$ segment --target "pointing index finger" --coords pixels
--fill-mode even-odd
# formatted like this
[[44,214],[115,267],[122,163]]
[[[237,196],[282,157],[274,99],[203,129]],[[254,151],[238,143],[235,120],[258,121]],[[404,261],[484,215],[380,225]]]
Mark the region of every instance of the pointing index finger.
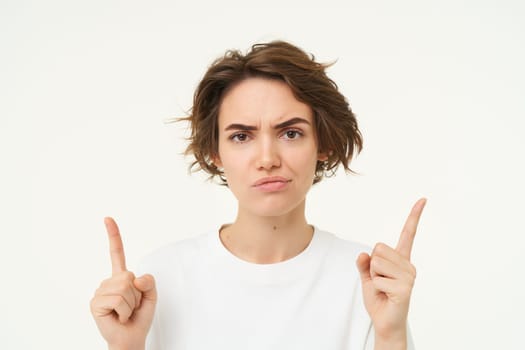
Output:
[[401,233],[396,249],[397,251],[410,260],[411,251],[417,228],[418,223],[422,213],[424,207],[426,203],[426,198],[420,198],[414,205],[406,221]]
[[105,217],[104,221],[108,235],[112,269],[113,276],[114,275],[119,272],[126,271],[125,257],[124,252],[123,245],[119,229],[115,221],[110,217]]

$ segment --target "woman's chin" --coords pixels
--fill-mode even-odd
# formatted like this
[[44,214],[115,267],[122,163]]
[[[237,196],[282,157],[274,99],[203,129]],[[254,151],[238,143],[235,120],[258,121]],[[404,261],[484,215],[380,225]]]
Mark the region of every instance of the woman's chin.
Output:
[[265,218],[274,217],[279,217],[288,216],[293,214],[298,210],[303,213],[302,209],[303,207],[302,202],[296,203],[285,203],[277,201],[262,201],[244,209],[251,213],[251,215],[261,217],[267,217]]

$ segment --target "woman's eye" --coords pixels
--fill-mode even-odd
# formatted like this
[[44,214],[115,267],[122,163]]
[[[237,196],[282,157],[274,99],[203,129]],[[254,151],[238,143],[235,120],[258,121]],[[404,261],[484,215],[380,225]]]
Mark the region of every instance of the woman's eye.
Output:
[[244,142],[248,139],[248,135],[244,133],[236,133],[238,134],[234,134],[229,138],[232,140],[236,142]]
[[284,134],[284,136],[288,139],[296,139],[303,135],[302,134],[302,133],[297,130],[287,130]]

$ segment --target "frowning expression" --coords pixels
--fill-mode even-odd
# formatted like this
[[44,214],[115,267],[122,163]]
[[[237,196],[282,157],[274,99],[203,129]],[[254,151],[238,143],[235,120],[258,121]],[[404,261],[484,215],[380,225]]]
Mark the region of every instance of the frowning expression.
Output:
[[218,166],[222,167],[229,187],[238,200],[240,209],[249,211],[253,214],[264,216],[276,216],[286,214],[297,208],[304,202],[306,194],[313,183],[317,161],[326,159],[326,155],[318,154],[317,141],[312,110],[309,106],[297,100],[287,84],[279,80],[260,78],[249,78],[235,85],[224,95],[219,112],[219,141],[218,156],[214,161]]

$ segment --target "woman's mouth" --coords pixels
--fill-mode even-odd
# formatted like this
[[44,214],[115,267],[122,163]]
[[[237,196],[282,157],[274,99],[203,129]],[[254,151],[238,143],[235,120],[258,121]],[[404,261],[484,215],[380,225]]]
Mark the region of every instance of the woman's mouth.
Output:
[[280,191],[286,189],[288,185],[291,180],[278,176],[268,177],[262,178],[256,181],[253,186],[254,188],[263,192],[269,192]]

